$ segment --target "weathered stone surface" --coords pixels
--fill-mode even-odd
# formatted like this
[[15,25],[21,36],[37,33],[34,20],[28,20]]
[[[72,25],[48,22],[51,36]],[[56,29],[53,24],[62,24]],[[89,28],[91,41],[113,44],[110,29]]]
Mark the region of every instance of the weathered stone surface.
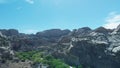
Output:
[[[65,58],[65,55],[71,55],[77,58],[79,58],[72,64],[76,65],[83,64],[84,66],[84,68],[90,67],[93,68],[120,68],[120,59],[118,58],[120,53],[120,35],[118,31],[115,33],[117,34],[112,34],[112,30],[109,30],[102,27],[101,27],[99,28],[98,28],[87,33],[83,34],[83,33],[87,31],[83,31],[82,33],[78,33],[77,30],[74,30],[73,34],[71,34],[71,41],[69,42],[65,42],[67,43],[71,43],[67,45],[66,44],[66,48],[64,44],[65,44],[65,43],[60,45],[58,46],[64,46],[62,50],[59,51],[62,51],[57,53],[62,53],[63,51],[64,55],[60,57],[59,56],[59,55],[60,54],[54,53],[58,55],[54,55],[56,56],[62,59],[63,58]],[[75,58],[71,58],[71,60],[67,60],[71,57],[69,56],[68,58],[64,59],[67,63],[71,64],[70,61]],[[66,51],[66,52],[64,51],[65,49]],[[69,52],[67,51],[68,49],[69,51]],[[116,29],[118,30],[118,28]],[[71,46],[71,45],[72,44],[72,47]],[[79,34],[76,34],[77,33]]]
[[[54,57],[59,58],[63,60],[67,63],[71,65],[75,65],[77,66],[81,64],[85,67],[84,68],[90,67],[93,68],[120,68],[120,32],[119,33],[120,27],[118,26],[119,27],[113,30],[107,29],[106,29],[102,27],[98,28],[94,30],[89,29],[91,28],[86,27],[78,29],[76,29],[72,31],[67,30],[53,29],[40,32],[39,32],[36,34],[25,34],[19,33],[16,31],[10,30],[9,33],[10,33],[9,37],[7,36],[8,37],[13,50],[16,51],[22,51],[37,50],[41,50],[45,52],[47,53],[45,54],[52,54]],[[5,40],[2,42],[0,42],[1,46],[0,52],[5,52],[3,51],[10,48],[5,47],[2,47]],[[3,32],[3,34],[8,35],[8,34]],[[1,41],[1,37],[0,39]]]

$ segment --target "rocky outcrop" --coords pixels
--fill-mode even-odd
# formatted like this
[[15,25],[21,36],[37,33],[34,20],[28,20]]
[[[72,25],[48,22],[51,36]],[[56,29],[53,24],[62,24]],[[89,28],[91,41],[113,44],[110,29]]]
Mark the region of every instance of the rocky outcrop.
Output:
[[11,51],[11,47],[9,39],[5,36],[0,33],[0,68],[2,68],[1,65],[2,65],[8,61],[8,60],[12,60],[14,53],[12,49]]
[[18,30],[14,29],[7,29],[9,30],[4,29],[0,29],[0,31],[3,35],[10,36],[17,36],[19,34]]
[[64,30],[56,29],[52,29],[50,30],[46,30],[42,32],[38,32],[36,35],[37,37],[50,39],[56,40],[65,35],[66,35],[70,33],[70,30]]
[[[120,67],[119,63],[120,64],[120,35],[118,30],[119,26],[118,25],[118,29],[117,27],[114,31],[112,30],[106,29],[102,27],[98,28],[94,30],[87,30],[89,31],[82,30],[84,29],[77,31],[79,30],[74,30],[74,33],[73,31],[70,37],[71,41],[66,42],[62,42],[58,44],[60,48],[61,47],[64,47],[60,49],[58,49],[57,53],[55,53],[55,56],[60,58],[62,59],[69,55],[70,56],[63,60],[70,64],[73,64],[77,66],[77,65],[82,64],[84,68],[90,67],[91,68],[118,68]],[[75,63],[71,63],[72,60],[75,59],[74,56],[75,58],[76,56],[77,60],[73,62]],[[59,55],[64,55],[60,57],[59,56]],[[113,32],[116,32],[114,35]],[[61,40],[65,40],[63,39],[65,38],[61,39]],[[71,58],[71,56],[73,57],[73,58]],[[71,59],[70,61],[70,57]],[[78,33],[79,32],[81,33]],[[85,33],[86,32],[88,33]]]
[[[120,32],[120,26],[116,27],[118,28],[112,30],[108,29],[103,28],[105,27],[100,27],[94,30],[93,30],[88,27],[81,28],[77,29],[72,30],[74,31],[66,30],[54,29],[42,31],[43,32],[39,32],[36,34],[26,34],[18,33],[18,31],[14,30],[8,30],[7,32],[2,31],[3,34],[7,36],[11,44],[13,50],[16,51],[25,51],[34,50],[38,50],[46,52],[46,54],[52,54],[54,57],[59,58],[63,60],[67,63],[71,65],[71,66],[73,65],[77,66],[81,64],[82,64],[84,68],[90,67],[91,68],[120,68]],[[7,43],[1,42],[2,45],[0,46],[3,46]],[[8,47],[3,47],[1,48],[5,50]],[[1,50],[0,52],[5,52]],[[9,36],[8,34],[9,32]],[[9,51],[9,48],[8,49]]]
[[115,29],[114,30],[112,33],[112,34],[116,34],[120,33],[120,25],[117,25],[119,26]]
[[40,49],[44,50],[44,48],[47,49],[45,48],[50,48],[51,50],[51,46],[53,46],[57,44],[60,38],[61,38],[67,35],[71,32],[70,30],[66,30],[54,29],[50,29],[52,30],[47,30],[40,32],[39,32],[35,34],[26,34],[20,33],[14,36],[9,36],[10,42],[11,40],[12,49],[16,51],[22,51],[35,50]]
[[74,29],[70,34],[70,36],[82,36],[88,34],[92,31],[89,27],[82,27],[84,28]]
[[114,30],[107,29],[103,27],[100,27],[94,30],[94,32],[95,32],[107,34],[113,31]]

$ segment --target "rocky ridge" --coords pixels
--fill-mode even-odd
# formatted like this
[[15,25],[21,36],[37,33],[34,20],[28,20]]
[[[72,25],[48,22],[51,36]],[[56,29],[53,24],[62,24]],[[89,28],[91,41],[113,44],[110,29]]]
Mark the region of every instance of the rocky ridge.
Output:
[[46,54],[50,54],[57,58],[59,58],[63,60],[70,65],[74,65],[77,66],[81,64],[82,64],[84,68],[90,67],[91,68],[120,68],[120,32],[120,26],[116,27],[118,28],[112,30],[108,29],[103,28],[105,27],[100,27],[94,30],[93,30],[88,27],[81,28],[77,29],[72,30],[74,31],[67,30],[53,29],[40,32],[39,32],[35,34],[26,34],[20,33],[16,30],[12,29],[13,30],[0,30],[2,34],[7,35],[5,36],[9,39],[11,46],[12,50],[17,51],[25,51],[36,50],[40,50],[46,52]]

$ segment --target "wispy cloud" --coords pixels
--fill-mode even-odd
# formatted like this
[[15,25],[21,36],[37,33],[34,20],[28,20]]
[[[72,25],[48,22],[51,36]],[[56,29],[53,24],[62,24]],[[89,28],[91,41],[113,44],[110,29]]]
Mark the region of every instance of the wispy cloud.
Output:
[[109,14],[105,21],[107,23],[104,25],[103,26],[108,29],[113,29],[117,27],[120,23],[120,14],[119,14],[116,12],[113,12],[109,13]]
[[30,4],[34,4],[34,0],[25,0],[26,2]]

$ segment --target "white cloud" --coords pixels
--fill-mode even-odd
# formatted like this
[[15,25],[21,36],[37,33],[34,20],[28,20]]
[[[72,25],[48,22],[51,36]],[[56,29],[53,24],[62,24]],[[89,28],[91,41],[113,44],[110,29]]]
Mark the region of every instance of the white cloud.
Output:
[[120,23],[120,14],[118,14],[115,12],[111,12],[106,19],[106,24],[102,26],[108,29],[113,29],[117,27]]
[[34,4],[34,0],[25,0],[26,2],[30,4]]

